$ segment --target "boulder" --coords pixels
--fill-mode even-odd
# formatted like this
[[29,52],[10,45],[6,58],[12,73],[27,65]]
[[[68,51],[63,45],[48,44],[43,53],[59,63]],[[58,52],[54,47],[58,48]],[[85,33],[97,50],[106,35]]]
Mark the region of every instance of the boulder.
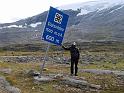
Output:
[[60,82],[63,84],[67,85],[78,88],[82,89],[86,88],[97,89],[101,89],[101,86],[99,85],[91,84],[84,80],[79,79],[81,80],[79,80],[75,78],[70,77],[66,77]]
[[61,74],[56,74],[58,75],[53,75],[43,76],[43,75],[39,77],[39,76],[34,77],[34,81],[37,83],[47,83],[55,81],[58,81],[61,85],[65,85],[66,87],[66,85],[71,87],[78,88],[83,90],[84,89],[98,89],[96,90],[101,89],[101,86],[99,85],[91,84],[81,78],[76,77],[72,76],[69,76]]
[[10,69],[0,68],[0,72],[7,74],[11,74],[12,70],[13,69]]
[[20,89],[17,88],[12,86],[7,86],[6,88],[9,92],[10,93],[21,93]]
[[43,83],[48,83],[54,81],[54,79],[50,77],[46,76],[35,76],[34,79],[34,81],[38,83],[38,82]]
[[[0,91],[3,91],[6,93],[21,93],[20,89],[17,88],[10,85],[8,81],[5,81],[7,80],[3,77],[0,77]],[[2,93],[3,93],[4,92],[2,92]]]
[[63,78],[65,76],[62,74],[58,74],[56,75],[52,78],[57,79],[58,79],[58,80]]

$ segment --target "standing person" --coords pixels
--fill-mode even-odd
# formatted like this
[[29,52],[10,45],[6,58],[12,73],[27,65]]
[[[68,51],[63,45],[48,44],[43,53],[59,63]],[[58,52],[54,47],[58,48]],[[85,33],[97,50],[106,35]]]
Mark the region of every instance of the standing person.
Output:
[[66,48],[66,47],[62,45],[62,48],[66,49],[64,50],[69,50],[71,55],[71,75],[73,75],[74,73],[74,66],[75,64],[75,76],[77,76],[78,68],[77,64],[78,66],[79,56],[80,56],[78,48],[76,47],[76,43],[74,42],[71,46],[71,47]]

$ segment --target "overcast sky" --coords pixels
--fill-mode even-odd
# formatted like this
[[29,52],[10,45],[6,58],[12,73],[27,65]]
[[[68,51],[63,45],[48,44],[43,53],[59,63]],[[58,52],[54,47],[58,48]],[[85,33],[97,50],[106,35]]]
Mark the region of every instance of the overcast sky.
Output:
[[37,14],[42,13],[44,11],[49,9],[49,5],[50,6],[56,7],[69,4],[81,2],[91,1],[93,0],[0,0],[0,23],[6,23],[15,21],[19,19],[24,19],[22,18],[30,17]]

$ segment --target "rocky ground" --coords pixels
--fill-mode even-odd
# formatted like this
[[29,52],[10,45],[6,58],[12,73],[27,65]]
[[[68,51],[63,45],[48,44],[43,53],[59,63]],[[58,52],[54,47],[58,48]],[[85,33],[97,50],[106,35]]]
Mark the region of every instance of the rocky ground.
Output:
[[[105,52],[99,53],[99,52],[97,53],[93,52],[95,53],[91,52],[82,52],[80,56],[80,61],[81,63],[85,63],[100,62],[113,62],[111,63],[116,64],[118,60],[120,60],[124,58],[124,54],[123,52],[119,52],[113,53],[115,52],[109,52],[111,53]],[[45,59],[43,55],[41,56],[0,56],[0,61],[5,62],[40,62],[45,60],[43,59]],[[70,62],[70,57],[68,56],[63,55],[65,54],[59,53],[62,55],[57,55],[57,52],[56,55],[51,55],[51,53],[47,59],[47,61],[51,61],[57,63],[66,63]]]
[[[21,93],[21,90],[11,85],[10,84],[5,78],[6,77],[1,76],[0,79],[0,93]],[[0,69],[0,72],[7,74],[10,74],[11,73],[11,69]]]
[[[50,55],[49,56],[46,61],[46,64],[48,68],[44,69],[44,75],[38,76],[36,75],[39,75],[39,67],[44,60],[44,56],[0,56],[0,73],[2,73],[0,79],[0,93],[21,93],[25,89],[26,89],[24,93],[74,93],[110,93],[109,90],[111,90],[111,93],[122,93],[124,92],[123,88],[124,84],[124,66],[123,62],[124,54],[123,52],[112,53],[114,52],[109,53],[103,52],[99,53],[91,52],[93,53],[87,52],[83,53],[81,53],[79,67],[79,76],[75,77],[76,76],[71,76],[69,75],[70,63],[70,57],[65,54],[61,56],[59,54],[58,56]],[[48,89],[51,92],[47,92],[47,91],[47,87],[51,89]],[[112,92],[115,88],[117,92]],[[22,84],[23,82],[24,86],[21,85]],[[33,69],[37,69],[37,71],[35,70]],[[21,84],[20,85],[16,85],[19,84]],[[33,76],[33,81],[32,79]],[[104,91],[106,92],[101,92]]]

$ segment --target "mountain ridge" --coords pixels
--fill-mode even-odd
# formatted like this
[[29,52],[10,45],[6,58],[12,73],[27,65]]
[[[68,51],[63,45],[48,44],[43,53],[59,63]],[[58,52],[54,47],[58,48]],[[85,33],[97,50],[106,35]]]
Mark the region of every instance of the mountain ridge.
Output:
[[[108,4],[106,5],[106,3],[100,2],[100,4],[97,2],[94,3],[96,4],[92,4],[94,2],[90,3],[83,3],[83,7],[77,6],[77,9],[71,9],[65,8],[68,10],[61,10],[70,16],[69,19],[67,30],[65,34],[64,42],[70,42],[75,41],[79,42],[88,41],[123,41],[124,39],[124,16],[123,18],[124,12],[124,4],[122,3],[118,3]],[[48,11],[46,11],[44,12],[39,14],[35,16],[29,17],[25,19],[20,20],[12,23],[0,24],[0,36],[1,34],[0,41],[1,45],[14,44],[29,43],[44,42],[40,40],[44,26],[46,18]],[[90,12],[88,12],[83,14],[82,11],[85,9]],[[108,7],[105,8],[105,6],[108,6]],[[98,6],[98,7],[96,6],[97,4]],[[112,0],[108,0],[110,1]],[[91,10],[92,8],[92,12]]]

